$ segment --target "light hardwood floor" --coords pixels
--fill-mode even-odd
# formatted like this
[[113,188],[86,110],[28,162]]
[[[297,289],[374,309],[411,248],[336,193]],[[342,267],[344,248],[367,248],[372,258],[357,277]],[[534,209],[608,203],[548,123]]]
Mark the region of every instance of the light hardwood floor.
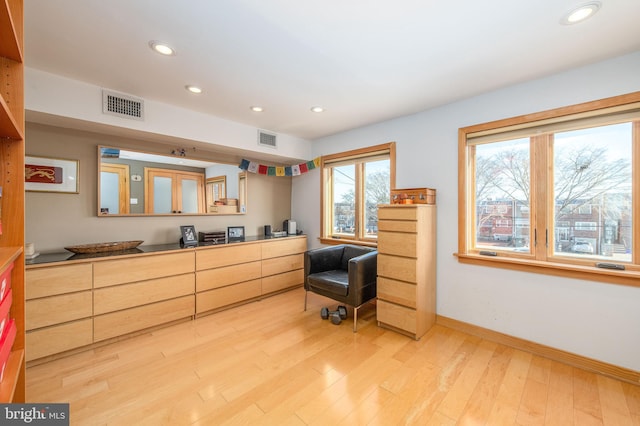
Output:
[[70,402],[71,425],[209,425],[232,424],[263,425],[305,425],[328,424],[365,425],[430,424],[455,425],[640,425],[640,388],[437,325],[419,341],[376,327],[374,305],[361,310],[358,333],[352,333],[352,315],[338,327],[319,317],[320,307],[336,305],[327,299],[310,294],[308,312],[302,312],[304,291],[298,288],[287,293],[33,367],[27,369],[27,402]]

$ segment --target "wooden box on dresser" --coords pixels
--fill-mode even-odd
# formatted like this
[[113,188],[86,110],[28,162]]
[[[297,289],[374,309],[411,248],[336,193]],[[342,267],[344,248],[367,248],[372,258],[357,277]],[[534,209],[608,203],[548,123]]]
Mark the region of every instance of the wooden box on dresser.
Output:
[[[0,177],[0,186],[2,190],[0,201],[2,209],[0,217],[0,272],[6,285],[10,285],[11,291],[10,321],[3,331],[5,346],[0,347],[0,353],[8,355],[4,368],[0,389],[0,403],[25,402],[25,368],[24,355],[25,351],[24,276],[24,198],[24,76],[23,53],[23,0],[1,0],[0,5]],[[9,329],[16,332],[11,345],[7,333]]]
[[436,303],[436,205],[415,204],[413,205],[381,205],[378,209],[378,244],[377,319],[380,326],[390,328],[419,340],[435,323]]

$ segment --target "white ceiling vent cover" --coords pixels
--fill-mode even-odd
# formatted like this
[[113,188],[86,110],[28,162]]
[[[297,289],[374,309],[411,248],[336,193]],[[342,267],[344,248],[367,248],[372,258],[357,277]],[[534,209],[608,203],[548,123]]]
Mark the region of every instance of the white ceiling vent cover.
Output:
[[273,148],[277,148],[277,138],[275,134],[268,133],[261,130],[258,130],[258,145]]
[[107,90],[103,90],[103,113],[130,119],[144,120],[144,100],[130,95],[127,95]]

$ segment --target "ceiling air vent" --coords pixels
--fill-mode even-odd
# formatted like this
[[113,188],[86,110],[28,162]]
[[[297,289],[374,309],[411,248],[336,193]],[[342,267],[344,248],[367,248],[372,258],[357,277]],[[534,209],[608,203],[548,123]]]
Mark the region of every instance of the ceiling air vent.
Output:
[[258,145],[263,146],[274,148],[278,147],[277,146],[276,134],[271,134],[260,130],[258,130]]
[[131,119],[142,120],[144,119],[144,101],[140,98],[111,91],[103,90],[103,113]]

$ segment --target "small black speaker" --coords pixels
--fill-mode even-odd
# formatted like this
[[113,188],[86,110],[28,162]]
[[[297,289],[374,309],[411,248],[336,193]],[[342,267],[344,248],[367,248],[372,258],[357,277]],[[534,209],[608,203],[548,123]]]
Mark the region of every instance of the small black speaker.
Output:
[[265,225],[264,228],[264,235],[266,236],[270,236],[272,235],[271,230],[271,225]]

